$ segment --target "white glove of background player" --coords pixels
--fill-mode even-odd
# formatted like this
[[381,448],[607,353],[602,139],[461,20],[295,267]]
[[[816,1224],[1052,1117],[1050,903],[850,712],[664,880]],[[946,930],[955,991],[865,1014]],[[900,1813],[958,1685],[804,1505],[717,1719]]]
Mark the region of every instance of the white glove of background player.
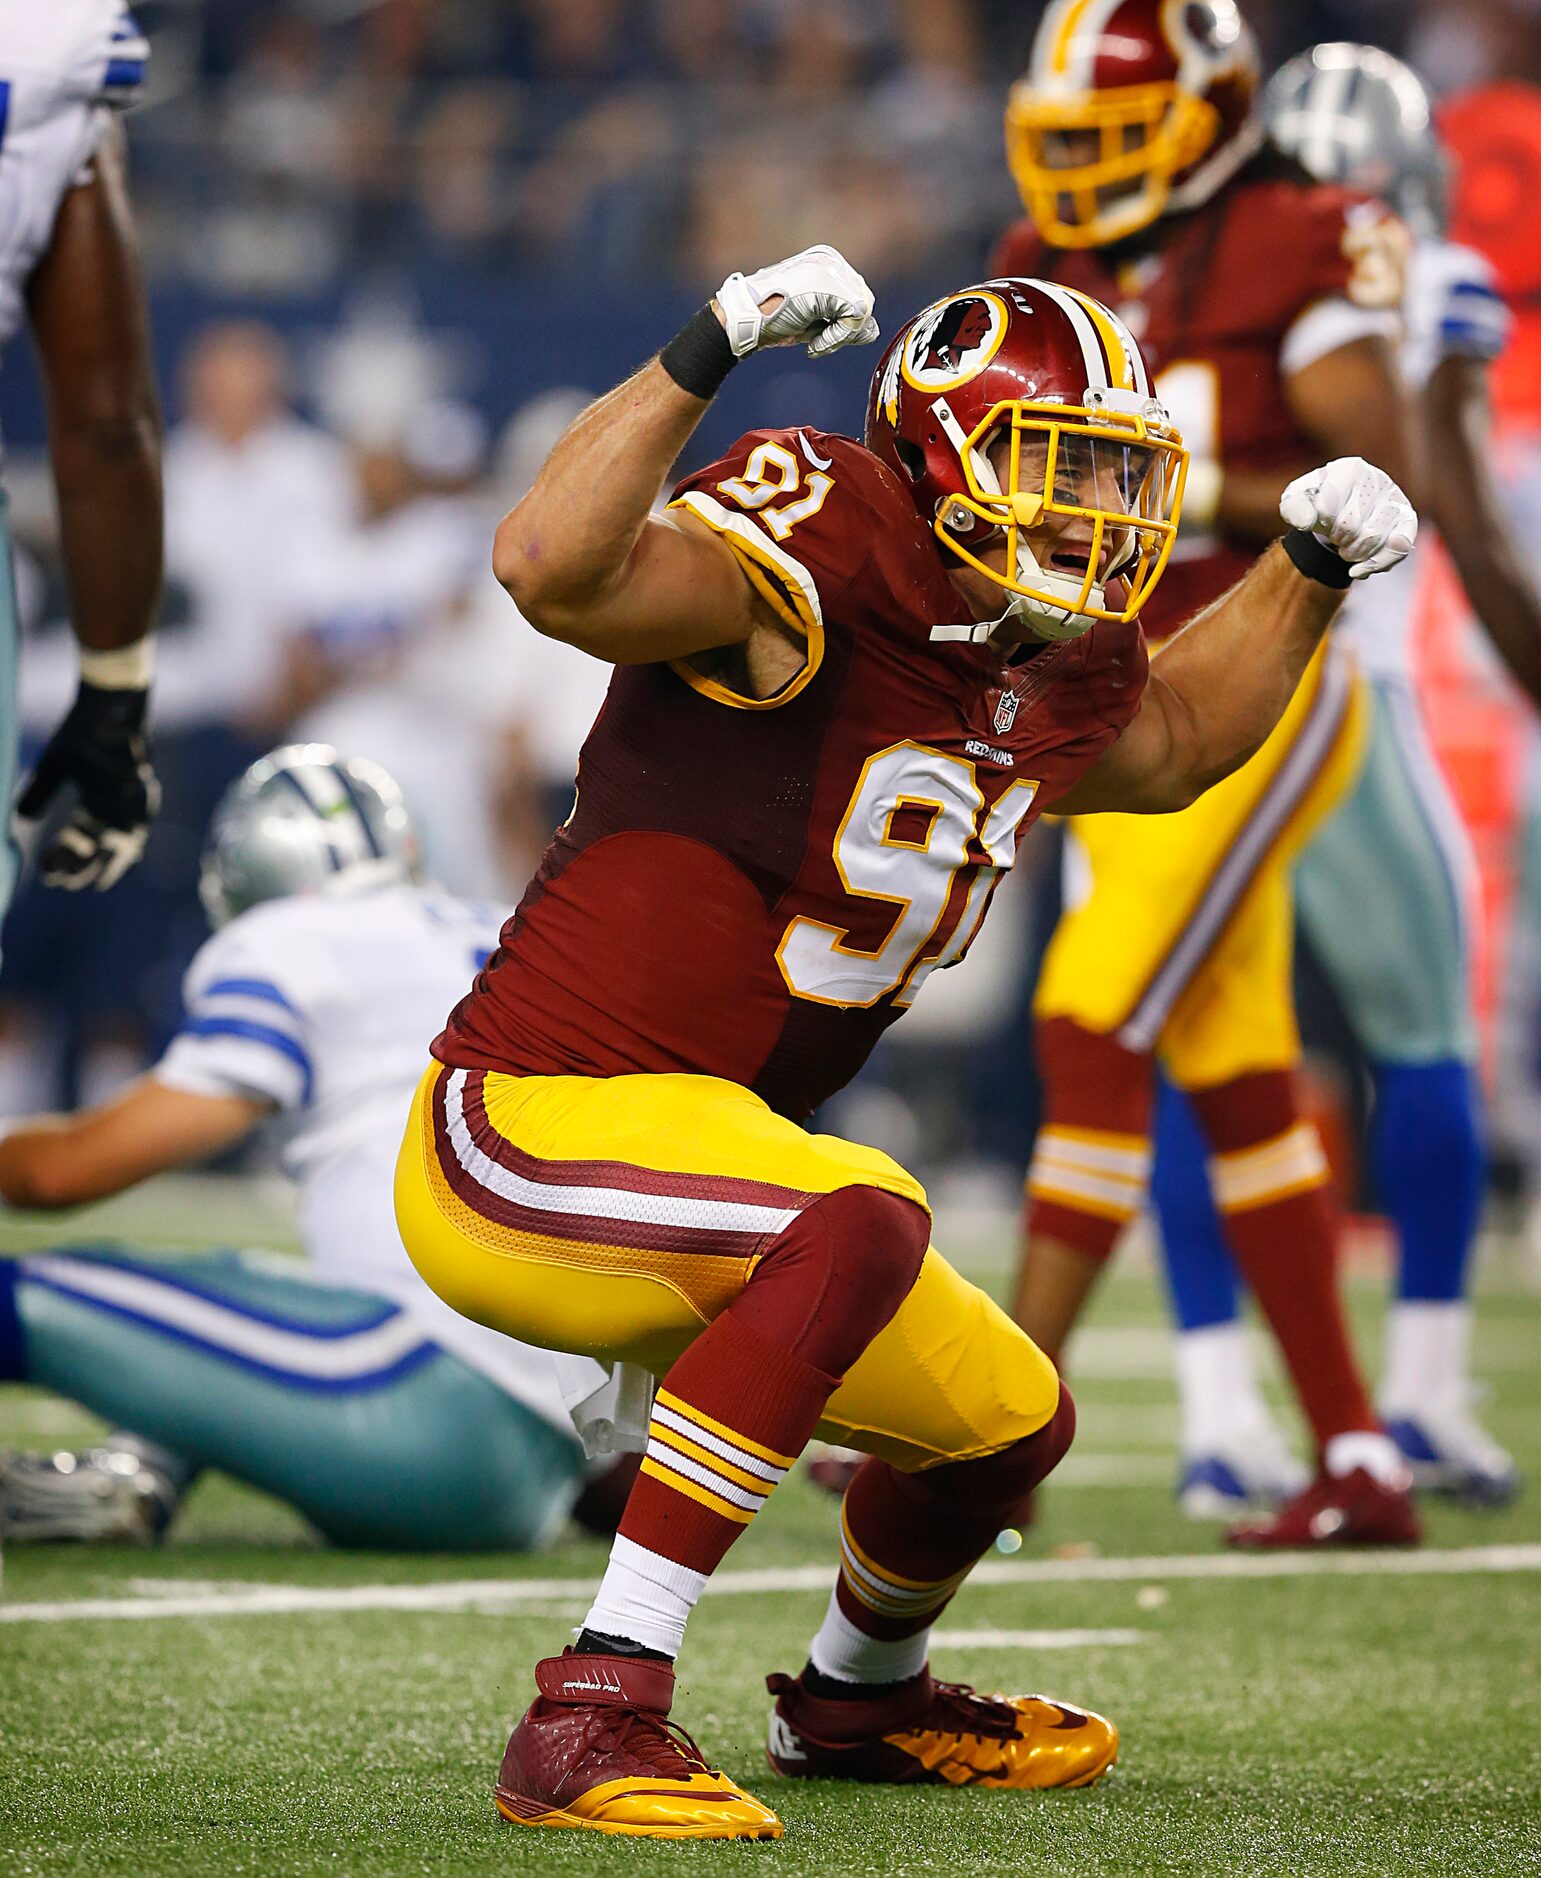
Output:
[[[820,244],[747,276],[734,272],[715,295],[735,357],[742,358],[761,347],[805,343],[810,357],[821,358],[849,344],[866,344],[878,338],[879,328],[873,316],[874,294],[862,276],[832,247]],[[762,312],[762,304],[779,296],[782,303],[771,312]]]
[[1416,541],[1418,522],[1414,509],[1398,485],[1386,473],[1358,457],[1340,458],[1291,482],[1280,497],[1280,516],[1290,527],[1305,530],[1349,564],[1350,577],[1358,581],[1389,570],[1406,557]]

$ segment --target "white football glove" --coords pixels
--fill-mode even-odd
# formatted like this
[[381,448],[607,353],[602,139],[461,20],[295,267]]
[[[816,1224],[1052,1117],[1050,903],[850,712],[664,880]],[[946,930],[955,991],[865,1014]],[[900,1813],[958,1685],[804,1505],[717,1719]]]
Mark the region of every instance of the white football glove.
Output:
[[[742,358],[762,347],[805,342],[810,358],[821,358],[849,344],[868,344],[879,336],[879,327],[873,316],[874,294],[862,276],[832,247],[820,244],[747,276],[734,272],[715,295],[735,357]],[[771,313],[761,313],[761,303],[780,294],[783,303]]]
[[1401,489],[1386,473],[1358,457],[1340,458],[1291,482],[1280,497],[1280,516],[1291,527],[1308,531],[1349,565],[1350,577],[1359,581],[1392,568],[1405,558],[1416,542],[1418,525],[1416,513]]

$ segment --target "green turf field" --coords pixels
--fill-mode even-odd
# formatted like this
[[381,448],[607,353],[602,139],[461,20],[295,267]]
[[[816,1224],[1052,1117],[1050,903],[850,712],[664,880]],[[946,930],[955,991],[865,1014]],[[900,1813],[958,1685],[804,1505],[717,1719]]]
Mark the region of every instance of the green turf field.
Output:
[[[781,1782],[763,1771],[764,1672],[798,1667],[826,1595],[835,1509],[798,1479],[788,1483],[730,1558],[721,1591],[702,1602],[683,1658],[677,1712],[710,1751],[782,1814],[787,1836],[778,1846],[662,1846],[502,1827],[489,1791],[506,1730],[530,1696],[529,1662],[565,1642],[603,1560],[597,1544],[574,1540],[537,1559],[340,1556],[315,1549],[294,1517],[228,1480],[205,1479],[163,1551],[10,1549],[0,1601],[0,1633],[0,1874],[412,1874],[688,1872],[749,1866],[789,1874],[1324,1874],[1541,1874],[1541,1493],[1498,1515],[1431,1511],[1429,1571],[1370,1569],[1326,1574],[1213,1577],[1213,1532],[1181,1520],[1170,1499],[1173,1399],[1154,1285],[1132,1271],[1113,1277],[1078,1355],[1079,1442],[1024,1549],[965,1590],[945,1619],[935,1667],[988,1688],[1036,1688],[1102,1709],[1121,1724],[1124,1756],[1110,1780],[1087,1794],[1012,1796]],[[1490,1259],[1480,1342],[1492,1429],[1541,1476],[1541,1300],[1533,1271]],[[0,1392],[0,1441],[51,1446],[89,1433],[90,1423],[56,1401],[13,1388]],[[118,1218],[143,1243],[196,1244],[210,1189],[196,1187]],[[268,1210],[219,1202],[219,1220],[281,1230]],[[1354,1287],[1366,1349],[1373,1349],[1376,1285]],[[1003,1248],[984,1239],[959,1262],[998,1275]],[[317,1608],[307,1593],[346,1591],[349,1608]],[[13,1220],[11,1249],[44,1236]],[[106,1605],[90,1618],[58,1608],[76,1601]]]

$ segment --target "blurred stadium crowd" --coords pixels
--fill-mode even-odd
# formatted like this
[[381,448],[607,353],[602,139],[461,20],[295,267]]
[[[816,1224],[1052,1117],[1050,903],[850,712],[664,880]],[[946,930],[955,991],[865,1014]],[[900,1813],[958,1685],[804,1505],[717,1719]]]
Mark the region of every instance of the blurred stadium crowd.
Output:
[[[155,269],[226,290],[266,295],[315,289],[387,263],[571,275],[618,286],[668,273],[691,283],[718,278],[746,255],[795,249],[811,225],[878,279],[932,268],[962,278],[1014,208],[999,159],[999,102],[1024,60],[1038,8],[1021,0],[286,0],[161,0],[138,10],[155,46],[151,103],[136,128],[138,208]],[[1248,12],[1275,60],[1323,37],[1387,43],[1443,85],[1535,69],[1541,13],[1523,0],[1266,0]]]
[[[172,430],[168,453],[169,585],[154,699],[158,760],[168,797],[142,869],[100,904],[62,903],[29,884],[12,912],[0,985],[0,1115],[86,1101],[154,1057],[177,1022],[181,973],[205,931],[196,896],[197,861],[212,803],[252,756],[286,738],[322,738],[385,763],[413,800],[438,876],[457,893],[511,903],[570,793],[573,753],[604,689],[604,670],[518,629],[487,567],[491,531],[586,393],[618,379],[724,273],[822,238],[842,248],[881,288],[880,317],[971,277],[1018,203],[1001,155],[1001,108],[1040,11],[1022,0],[149,0],[137,10],[154,46],[149,101],[131,122],[135,198]],[[1035,1117],[1027,1051],[1028,958],[1052,919],[1053,843],[1043,840],[977,968],[934,992],[841,1119],[927,1171],[960,1157],[1019,1176]],[[1444,94],[1499,75],[1541,78],[1539,0],[1250,0],[1270,64],[1323,37],[1371,40],[1401,52]],[[72,686],[36,391],[19,356],[7,367],[7,444],[27,628],[21,693],[27,725],[53,722]],[[799,415],[854,431],[870,360],[844,358],[812,379],[794,359],[725,394],[694,446],[703,459],[747,423]],[[1511,1080],[1529,1089],[1536,1032],[1522,1016],[1504,1033]]]

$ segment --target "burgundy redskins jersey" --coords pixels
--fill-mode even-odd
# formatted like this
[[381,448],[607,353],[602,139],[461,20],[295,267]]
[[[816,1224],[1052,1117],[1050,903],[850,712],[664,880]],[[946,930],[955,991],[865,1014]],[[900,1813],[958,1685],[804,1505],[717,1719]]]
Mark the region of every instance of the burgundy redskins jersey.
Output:
[[682,483],[675,501],[717,531],[807,650],[803,670],[770,699],[752,699],[687,662],[619,666],[579,759],[577,799],[489,962],[433,1047],[445,1064],[523,1074],[703,1073],[741,1083],[796,1120],[846,1083],[933,970],[963,956],[1027,825],[1085,772],[1133,716],[1146,682],[1147,660],[1138,624],[1097,623],[1081,638],[1005,662],[989,644],[933,640],[933,630],[967,619],[936,540],[889,468],[849,438],[802,430],[751,432],[725,458]]
[[[1304,320],[1330,321],[1313,357],[1372,331],[1396,336],[1407,238],[1401,224],[1381,203],[1339,187],[1245,172],[1206,208],[1175,223],[1165,245],[1131,260],[1104,250],[1060,251],[1047,248],[1030,221],[1019,222],[1005,234],[993,260],[997,275],[1040,275],[1087,292],[1119,312],[1138,340],[1157,395],[1168,408],[1195,460],[1217,461],[1230,469],[1303,471],[1321,461],[1321,447],[1302,431],[1290,410],[1285,390],[1291,335],[1305,336]],[[1185,521],[1160,585],[1145,610],[1144,627],[1152,641],[1165,636],[1235,582],[1259,553],[1256,542],[1196,528]]]

